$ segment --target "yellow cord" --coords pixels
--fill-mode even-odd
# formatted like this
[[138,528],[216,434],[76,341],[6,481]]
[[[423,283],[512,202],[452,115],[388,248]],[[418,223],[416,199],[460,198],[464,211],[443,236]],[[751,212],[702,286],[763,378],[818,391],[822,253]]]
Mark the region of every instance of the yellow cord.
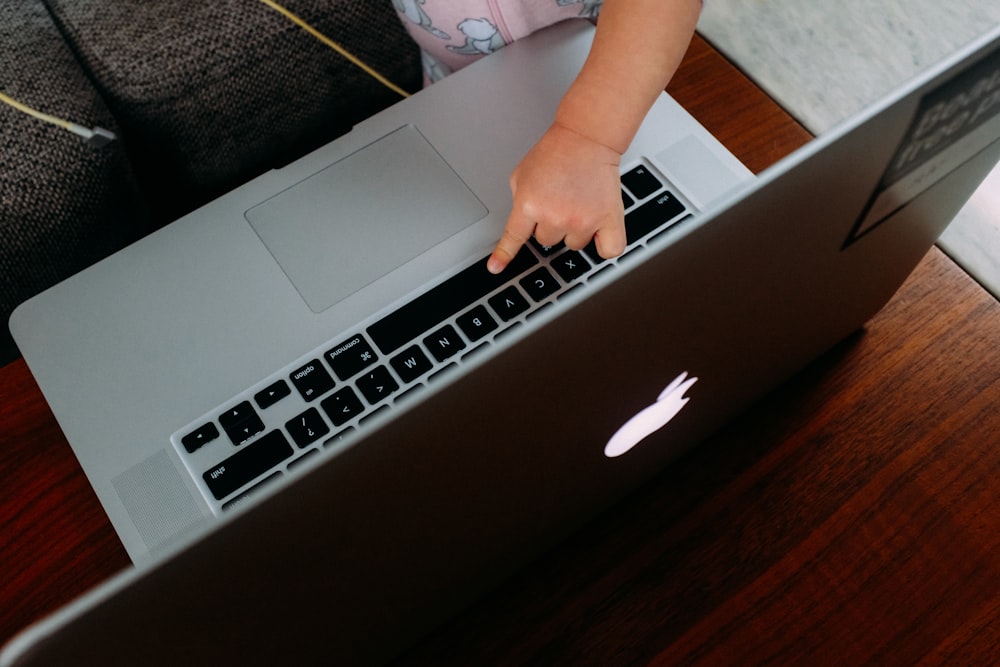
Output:
[[317,30],[304,20],[273,0],[259,0],[281,14],[305,30],[314,37],[335,51],[379,82],[403,98],[408,98],[410,94],[384,77],[363,61],[348,51],[339,44]]
[[37,119],[57,126],[81,137],[89,144],[96,147],[101,147],[116,139],[115,133],[100,127],[89,128],[37,110],[0,92],[0,100],[15,109]]
[[[410,94],[384,77],[363,61],[323,34],[299,17],[273,0],[259,0],[263,3],[280,13],[368,74],[380,83],[402,97],[407,98]],[[93,143],[103,143],[114,138],[114,134],[100,128],[89,129],[72,122],[37,110],[14,99],[0,92],[0,100],[17,110],[43,121],[70,131]]]
[[20,111],[38,119],[58,126],[68,130],[73,131],[73,124],[69,121],[44,113],[28,106],[0,92],[0,100],[14,108]]

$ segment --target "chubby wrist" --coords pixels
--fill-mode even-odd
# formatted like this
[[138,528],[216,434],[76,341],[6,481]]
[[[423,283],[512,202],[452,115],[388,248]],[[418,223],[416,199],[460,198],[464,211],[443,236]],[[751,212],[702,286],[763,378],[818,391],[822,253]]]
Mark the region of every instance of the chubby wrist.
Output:
[[550,128],[549,132],[562,135],[567,140],[579,144],[585,144],[590,146],[590,150],[596,151],[595,155],[600,154],[602,162],[610,164],[619,164],[623,152],[603,141],[600,136],[593,136],[584,128],[578,128],[564,122],[557,117]]
[[609,102],[608,88],[595,87],[578,80],[563,98],[557,110],[553,124],[575,133],[593,142],[606,147],[619,155],[623,154],[628,148],[644,114],[640,113],[630,114],[618,104]]

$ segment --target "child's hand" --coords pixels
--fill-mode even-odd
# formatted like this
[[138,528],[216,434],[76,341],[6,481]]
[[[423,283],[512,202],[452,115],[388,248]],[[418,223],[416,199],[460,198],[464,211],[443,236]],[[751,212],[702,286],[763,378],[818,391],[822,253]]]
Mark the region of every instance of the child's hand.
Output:
[[510,181],[513,198],[513,208],[502,237],[488,261],[488,269],[495,274],[501,272],[532,234],[542,245],[555,245],[564,240],[569,248],[582,249],[593,239],[601,256],[609,259],[624,252],[626,243],[619,171],[620,153],[556,122],[527,154],[513,172]]
[[582,249],[594,238],[599,255],[609,258],[623,253],[626,243],[618,164],[650,108],[665,87],[681,61],[696,27],[702,0],[605,0],[591,50],[577,77],[560,102],[553,125],[523,159],[512,174],[513,209],[502,236],[486,265],[491,272],[500,273],[531,235],[542,245],[554,245],[563,240],[572,249]]

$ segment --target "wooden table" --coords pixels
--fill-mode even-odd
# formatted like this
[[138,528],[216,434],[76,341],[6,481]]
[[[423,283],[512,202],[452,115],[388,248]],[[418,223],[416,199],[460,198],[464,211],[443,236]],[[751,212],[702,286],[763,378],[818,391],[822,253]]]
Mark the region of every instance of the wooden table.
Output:
[[[933,249],[889,305],[862,332],[845,341],[711,439],[408,653],[400,664],[837,664],[997,664],[1000,660],[1000,314],[1000,305],[939,251]],[[0,371],[0,640],[128,565],[127,557],[22,361]],[[808,134],[700,40],[696,41],[670,91],[754,170],[762,169],[809,139]]]

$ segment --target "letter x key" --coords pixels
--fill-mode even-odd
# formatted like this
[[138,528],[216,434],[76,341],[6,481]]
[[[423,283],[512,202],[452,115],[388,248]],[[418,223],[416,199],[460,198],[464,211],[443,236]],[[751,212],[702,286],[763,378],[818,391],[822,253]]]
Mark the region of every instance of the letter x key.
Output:
[[590,269],[590,265],[580,252],[570,250],[553,259],[551,263],[552,268],[556,271],[563,280],[568,283],[583,275]]

